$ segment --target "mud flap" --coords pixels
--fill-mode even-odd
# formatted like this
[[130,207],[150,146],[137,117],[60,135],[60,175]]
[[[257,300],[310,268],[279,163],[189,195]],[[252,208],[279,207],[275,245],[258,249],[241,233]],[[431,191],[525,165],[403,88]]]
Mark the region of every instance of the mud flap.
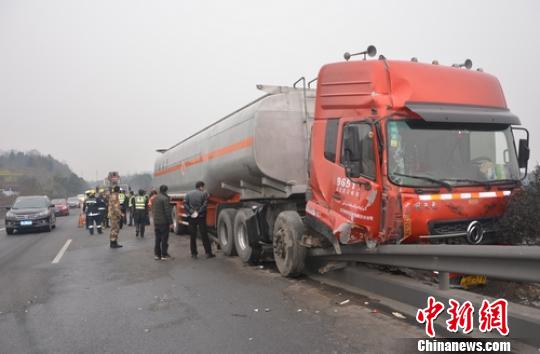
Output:
[[337,255],[341,255],[342,251],[338,240],[330,228],[319,220],[312,216],[308,214],[305,218],[305,223],[311,228],[317,232],[325,237],[332,245]]
[[260,247],[260,243],[262,239],[262,237],[259,225],[258,213],[255,211],[252,216],[251,216],[246,220],[247,234],[249,245],[253,248]]

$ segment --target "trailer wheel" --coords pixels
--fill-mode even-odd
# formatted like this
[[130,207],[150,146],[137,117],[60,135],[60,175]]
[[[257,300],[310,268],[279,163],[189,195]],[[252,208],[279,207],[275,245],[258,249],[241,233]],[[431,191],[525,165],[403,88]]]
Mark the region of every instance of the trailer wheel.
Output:
[[305,231],[305,227],[299,214],[295,211],[283,211],[278,216],[274,224],[273,239],[273,252],[276,265],[282,275],[288,277],[296,277],[302,274],[305,265],[306,253],[306,248],[300,245],[301,239]]
[[237,254],[235,246],[233,224],[235,216],[235,209],[223,209],[219,214],[217,224],[217,237],[221,248],[223,252],[226,256],[236,256]]
[[251,247],[249,243],[247,223],[246,222],[250,215],[251,211],[250,209],[239,209],[234,219],[234,241],[236,250],[241,260],[245,263],[254,263],[258,261],[261,253],[261,249],[257,248]]
[[182,234],[181,232],[180,223],[178,222],[177,215],[177,210],[175,205],[171,210],[171,215],[173,223],[173,230],[176,235],[180,235]]

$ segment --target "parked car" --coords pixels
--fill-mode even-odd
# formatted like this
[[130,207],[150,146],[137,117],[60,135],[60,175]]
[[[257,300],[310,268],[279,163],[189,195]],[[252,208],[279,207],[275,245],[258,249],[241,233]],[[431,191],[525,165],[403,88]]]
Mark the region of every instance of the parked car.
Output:
[[68,204],[66,199],[54,199],[50,202],[55,205],[55,215],[58,216],[69,216],[69,209]]
[[55,207],[47,196],[21,196],[17,198],[12,206],[7,208],[8,210],[5,217],[5,226],[7,234],[10,235],[17,231],[38,229],[50,232],[56,225]]
[[67,200],[68,207],[71,208],[79,208],[81,203],[78,197],[69,197]]

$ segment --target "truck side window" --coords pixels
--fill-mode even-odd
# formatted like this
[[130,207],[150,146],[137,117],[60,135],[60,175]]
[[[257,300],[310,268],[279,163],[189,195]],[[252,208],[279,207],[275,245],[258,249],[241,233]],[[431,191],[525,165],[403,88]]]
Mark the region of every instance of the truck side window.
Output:
[[337,139],[338,131],[339,119],[328,119],[326,125],[325,140],[324,151],[324,155],[326,159],[332,162],[336,162],[336,151]]
[[369,124],[362,123],[358,124],[348,124],[344,128],[341,157],[341,164],[350,167],[352,171],[358,171],[359,175],[372,179],[376,177],[374,144],[372,127]]

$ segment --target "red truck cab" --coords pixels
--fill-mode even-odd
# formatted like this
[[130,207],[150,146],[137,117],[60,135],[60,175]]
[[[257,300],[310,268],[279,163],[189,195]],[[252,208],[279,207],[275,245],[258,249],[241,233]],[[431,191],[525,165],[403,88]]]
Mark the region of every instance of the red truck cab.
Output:
[[519,141],[519,155],[514,140],[513,130],[521,121],[508,110],[500,84],[495,77],[483,72],[432,64],[381,59],[377,60],[350,61],[324,65],[318,77],[315,116],[312,131],[310,166],[310,188],[307,196],[306,221],[313,228],[330,237],[338,251],[341,244],[365,243],[370,247],[381,243],[448,242],[477,244],[496,241],[496,220],[504,211],[508,199],[519,187],[528,158],[528,137]]

